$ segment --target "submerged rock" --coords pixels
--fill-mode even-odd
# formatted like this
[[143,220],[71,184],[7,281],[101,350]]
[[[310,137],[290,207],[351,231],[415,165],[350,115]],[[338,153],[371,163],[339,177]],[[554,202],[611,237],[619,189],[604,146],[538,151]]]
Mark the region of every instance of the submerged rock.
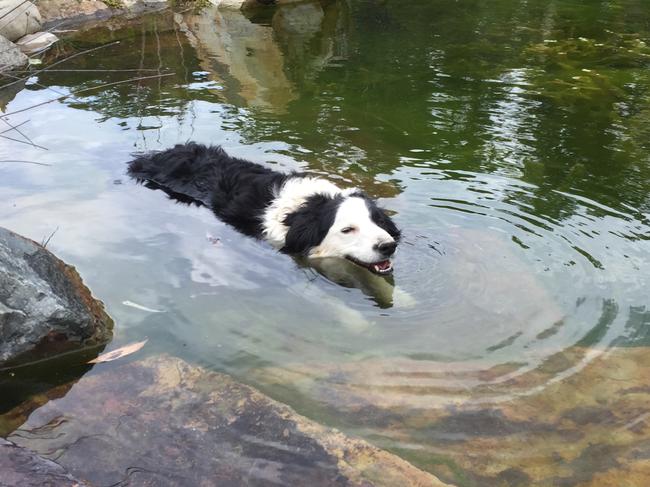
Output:
[[71,476],[57,463],[39,456],[33,452],[17,446],[7,441],[0,439],[0,487],[12,487],[16,486],[27,487],[39,487],[43,486],[54,487],[82,487],[88,485]]
[[111,338],[112,321],[104,310],[102,303],[93,298],[74,268],[64,263],[42,246],[6,229],[0,228],[0,365],[13,365],[24,360],[40,358],[81,347],[104,343]]
[[[320,409],[319,414],[347,428],[357,428],[418,466],[432,472],[444,481],[466,485],[497,486],[517,486],[576,485],[593,487],[627,485],[646,485],[650,472],[650,414],[647,406],[650,394],[647,370],[650,365],[650,350],[645,346],[610,349],[606,352],[576,347],[548,359],[544,366],[516,378],[507,367],[483,371],[465,371],[454,365],[401,360],[368,360],[356,366],[295,367],[261,377],[259,382],[271,383],[294,400]],[[472,379],[487,381],[485,386],[474,391],[460,389]]]
[[33,54],[42,51],[58,41],[58,37],[50,32],[38,32],[38,33],[26,35],[17,40],[16,44],[21,51],[26,54]]
[[0,35],[11,41],[40,30],[42,23],[41,16],[37,7],[31,2],[23,0],[0,0],[0,19],[3,19],[0,23]]
[[17,68],[24,66],[28,61],[28,57],[23,53],[20,50],[17,46],[0,35],[0,72]]
[[76,476],[98,485],[112,485],[127,481],[135,485],[300,485],[323,486],[439,486],[446,485],[396,456],[317,424],[299,415],[287,406],[276,402],[247,386],[238,383],[227,376],[192,366],[176,358],[157,356],[113,368],[82,378],[64,397],[49,402],[31,414],[27,422],[9,438],[19,445],[33,449],[47,457],[56,455],[57,461]]

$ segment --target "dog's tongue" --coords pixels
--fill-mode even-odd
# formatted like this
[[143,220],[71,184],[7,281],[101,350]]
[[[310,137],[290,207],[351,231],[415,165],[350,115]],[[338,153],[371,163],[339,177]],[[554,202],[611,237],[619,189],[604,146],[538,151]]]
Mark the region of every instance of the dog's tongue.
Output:
[[389,269],[390,269],[391,264],[389,260],[384,261],[373,264],[373,266],[376,270],[381,271],[385,271]]

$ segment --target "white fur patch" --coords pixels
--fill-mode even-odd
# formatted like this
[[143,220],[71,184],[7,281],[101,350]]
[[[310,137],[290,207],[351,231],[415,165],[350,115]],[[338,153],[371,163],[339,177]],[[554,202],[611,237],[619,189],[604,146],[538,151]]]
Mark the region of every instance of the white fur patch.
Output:
[[306,202],[307,198],[316,194],[324,194],[333,197],[340,194],[348,194],[356,189],[342,190],[332,183],[324,179],[309,177],[288,179],[279,190],[274,201],[267,208],[263,217],[263,228],[264,236],[276,249],[284,246],[288,228],[284,223],[287,216],[296,211]]
[[[386,259],[375,249],[375,245],[387,242],[392,242],[393,238],[372,220],[364,199],[357,197],[348,197],[340,204],[334,222],[322,242],[310,251],[310,257],[351,257],[362,262],[371,263]],[[341,231],[346,228],[354,229],[346,234]]]

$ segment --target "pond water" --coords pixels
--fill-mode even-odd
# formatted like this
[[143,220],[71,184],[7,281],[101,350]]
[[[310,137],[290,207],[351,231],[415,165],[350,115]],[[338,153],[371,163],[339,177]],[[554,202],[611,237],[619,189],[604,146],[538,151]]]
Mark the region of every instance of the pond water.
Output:
[[[647,368],[630,358],[650,344],[650,4],[644,0],[580,1],[322,1],[246,12],[216,10],[165,12],[133,20],[115,19],[68,34],[43,61],[109,44],[60,64],[0,90],[0,108],[38,147],[4,138],[0,143],[0,224],[41,242],[76,268],[116,321],[114,347],[148,337],[144,353],[168,352],[256,386],[305,415],[366,439],[457,485],[601,485],[607,469],[639,478],[650,473],[638,465],[650,452]],[[161,192],[135,185],[124,172],[133,151],[160,149],[189,140],[222,145],[230,153],[283,170],[303,169],[378,197],[404,232],[392,278],[382,278],[343,262],[306,263],[287,257],[217,221],[209,210],[173,203]],[[165,76],[118,84],[114,82],[160,74]],[[29,108],[72,92],[69,98]],[[621,390],[636,390],[617,404]]]

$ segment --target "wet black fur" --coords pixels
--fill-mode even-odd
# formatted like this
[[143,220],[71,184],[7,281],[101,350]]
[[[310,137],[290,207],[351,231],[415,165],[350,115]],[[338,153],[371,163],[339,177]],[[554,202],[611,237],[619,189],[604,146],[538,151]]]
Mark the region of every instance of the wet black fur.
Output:
[[[262,237],[262,216],[266,208],[273,200],[276,192],[288,178],[304,177],[298,173],[283,174],[242,159],[231,157],[220,146],[207,146],[195,143],[177,145],[165,151],[141,154],[129,163],[129,175],[152,189],[161,189],[178,202],[208,206],[222,220],[243,233],[258,238]],[[307,254],[310,249],[320,244],[334,221],[339,206],[343,200],[342,196],[332,197],[317,193],[312,196],[296,211],[286,216],[285,223],[289,228],[282,251],[294,254]],[[401,234],[388,215],[363,193],[358,192],[353,195],[364,199],[374,222],[397,240]]]
[[231,157],[219,146],[207,146],[195,143],[177,145],[165,151],[142,154],[129,163],[129,174],[149,187],[163,190],[177,201],[208,206],[222,220],[249,236],[260,237],[262,232],[261,216],[274,197],[273,190],[279,188],[290,175],[282,174],[246,160]]

